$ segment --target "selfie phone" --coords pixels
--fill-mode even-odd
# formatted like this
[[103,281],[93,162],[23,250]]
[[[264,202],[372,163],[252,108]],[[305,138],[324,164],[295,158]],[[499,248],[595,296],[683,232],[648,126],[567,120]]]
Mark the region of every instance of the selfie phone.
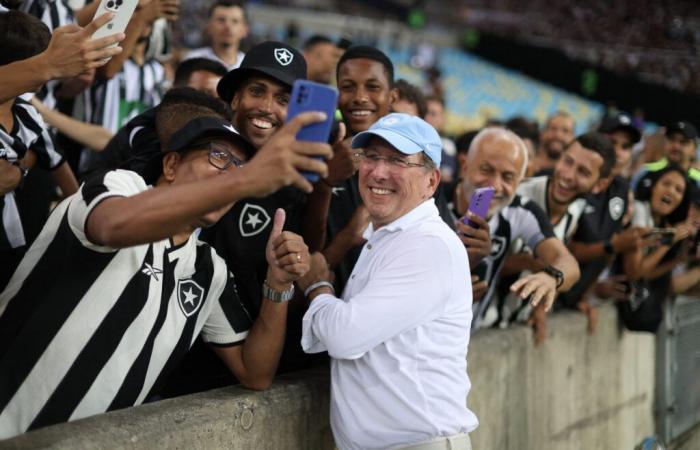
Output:
[[[112,20],[102,26],[92,35],[92,39],[100,38],[112,35],[116,33],[123,33],[125,30],[140,0],[101,0],[93,19],[110,12],[115,14]],[[116,47],[116,43],[109,47]]]
[[[329,139],[334,120],[335,111],[337,106],[337,99],[338,95],[337,90],[329,86],[305,80],[295,80],[293,85],[287,117],[287,121],[291,120],[299,114],[303,112],[312,111],[318,111],[326,113],[326,120],[305,126],[296,135],[296,140],[327,143]],[[319,180],[319,174],[312,172],[305,171],[301,173],[307,180],[313,183]]]
[[645,238],[653,236],[660,236],[659,241],[661,245],[672,245],[675,235],[675,228],[652,228],[648,233],[643,236]]
[[[495,188],[491,186],[476,189],[473,193],[470,200],[468,211],[480,217],[485,219],[495,192]],[[462,222],[474,228],[478,228],[477,224],[468,219],[468,215],[465,215]]]

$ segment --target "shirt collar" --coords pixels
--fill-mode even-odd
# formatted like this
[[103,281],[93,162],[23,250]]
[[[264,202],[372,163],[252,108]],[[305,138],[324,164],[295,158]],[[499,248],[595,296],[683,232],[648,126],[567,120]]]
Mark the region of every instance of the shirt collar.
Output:
[[422,222],[425,218],[433,217],[438,214],[438,211],[433,198],[431,197],[417,206],[409,212],[390,223],[376,230],[371,222],[363,234],[364,239],[369,240],[374,234],[384,232],[394,232],[404,230],[418,223]]

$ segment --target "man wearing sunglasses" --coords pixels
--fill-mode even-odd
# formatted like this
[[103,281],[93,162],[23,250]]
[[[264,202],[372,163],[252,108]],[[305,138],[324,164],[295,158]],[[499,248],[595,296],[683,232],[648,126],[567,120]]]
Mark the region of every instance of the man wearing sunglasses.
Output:
[[308,270],[308,250],[300,236],[282,230],[285,218],[282,209],[276,212],[265,252],[268,265],[258,320],[252,321],[240,301],[229,268],[213,249],[197,239],[195,230],[215,224],[239,198],[267,195],[290,183],[307,192],[313,187],[298,172],[305,169],[327,174],[327,165],[311,156],[328,157],[332,153],[329,145],[297,142],[294,137],[302,126],[322,120],[322,114],[308,113],[295,118],[254,154],[254,148],[221,116],[200,116],[192,119],[192,112],[183,106],[158,120],[159,139],[166,143],[161,154],[148,163],[144,177],[153,180],[153,187],[135,171],[115,170],[91,178],[74,194],[57,207],[0,297],[0,440],[36,428],[142,403],[185,354],[199,333],[245,387],[264,390],[271,384],[283,346],[288,302],[294,281]]
[[478,426],[477,418],[466,406],[470,384],[466,368],[472,298],[467,251],[457,236],[441,219],[432,196],[440,180],[441,139],[435,129],[420,118],[393,112],[353,138],[352,148],[359,149],[359,191],[371,219],[363,237],[367,240],[340,299],[335,296],[326,260],[320,253],[313,253],[310,271],[297,282],[311,302],[303,323],[302,347],[309,353],[327,351],[331,357],[331,423],[337,447],[342,450],[376,448],[444,449],[466,450],[471,448],[468,434]]

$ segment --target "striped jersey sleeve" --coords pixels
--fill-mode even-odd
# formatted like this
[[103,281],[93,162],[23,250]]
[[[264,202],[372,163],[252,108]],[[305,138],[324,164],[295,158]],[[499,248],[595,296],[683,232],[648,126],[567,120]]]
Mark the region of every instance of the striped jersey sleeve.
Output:
[[225,288],[213,308],[202,329],[202,337],[204,341],[210,344],[220,346],[230,346],[242,343],[247,336],[249,330],[252,325],[251,319],[248,313],[241,303],[235,284],[234,276],[229,272]]
[[14,117],[19,123],[18,136],[27,148],[35,153],[37,157],[37,165],[42,168],[49,170],[55,169],[64,162],[64,155],[56,148],[48,127],[38,112],[30,103],[18,98],[13,108]]
[[524,199],[517,195],[512,203],[504,211],[503,215],[510,224],[512,228],[512,239],[521,238],[529,248],[534,249],[542,240],[555,237],[553,229],[549,219],[544,211],[535,203],[531,200]]
[[95,175],[88,179],[81,187],[78,193],[71,197],[68,212],[68,221],[75,235],[85,247],[99,251],[116,251],[105,247],[96,245],[88,240],[86,236],[86,222],[89,215],[100,202],[109,197],[129,197],[140,193],[146,190],[147,186],[144,180],[134,172],[123,170],[115,170]]

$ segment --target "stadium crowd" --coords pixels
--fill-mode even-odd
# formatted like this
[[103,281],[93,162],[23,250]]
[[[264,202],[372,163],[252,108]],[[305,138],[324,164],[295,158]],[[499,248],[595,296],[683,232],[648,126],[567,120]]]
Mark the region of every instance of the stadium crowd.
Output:
[[[251,28],[244,6],[231,0],[213,1],[206,26],[210,45],[192,50],[177,62],[162,59],[173,44],[162,31],[182,13],[178,0],[141,0],[125,32],[92,41],[91,35],[111,17],[94,17],[99,1],[74,11],[64,1],[0,1],[0,186],[2,217],[0,232],[0,439],[45,426],[162,398],[238,382],[252,389],[267,389],[277,371],[292,370],[326,360],[310,354],[327,351],[332,358],[334,435],[340,448],[376,448],[389,436],[404,445],[437,435],[380,430],[357,437],[372,418],[353,415],[366,382],[376,391],[358,406],[382,411],[382,402],[412,401],[414,378],[401,379],[387,361],[403,364],[417,348],[430,347],[429,354],[464,375],[468,335],[484,328],[532,325],[535,346],[545,341],[548,313],[571,309],[586,315],[590,334],[595,332],[598,305],[614,303],[627,330],[655,332],[663,318],[663,304],[676,294],[696,294],[700,285],[700,170],[696,168],[697,128],[686,120],[667,124],[661,134],[644,137],[629,114],[619,111],[604,117],[596,128],[576,136],[573,115],[558,110],[541,125],[525,117],[504,118],[456,137],[444,136],[445,100],[394,76],[393,62],[380,50],[314,35],[299,50],[284,42],[265,41],[240,49]],[[320,113],[304,113],[288,121],[292,84],[303,79],[337,87],[339,94],[334,129],[327,143],[301,142],[295,136],[302,127],[325,119]],[[428,423],[455,439],[476,427],[476,419],[461,400],[469,380],[428,371],[438,408],[448,408],[456,424],[405,407],[403,424]],[[493,186],[494,194],[484,218],[469,211],[476,189]],[[348,317],[334,296],[336,292],[358,309]],[[425,235],[414,230],[412,221],[430,223]],[[462,346],[457,354],[443,355],[441,346]],[[314,184],[301,174],[308,171],[321,174]],[[392,390],[392,384],[406,388],[403,395]],[[445,295],[445,304],[428,301]]]

